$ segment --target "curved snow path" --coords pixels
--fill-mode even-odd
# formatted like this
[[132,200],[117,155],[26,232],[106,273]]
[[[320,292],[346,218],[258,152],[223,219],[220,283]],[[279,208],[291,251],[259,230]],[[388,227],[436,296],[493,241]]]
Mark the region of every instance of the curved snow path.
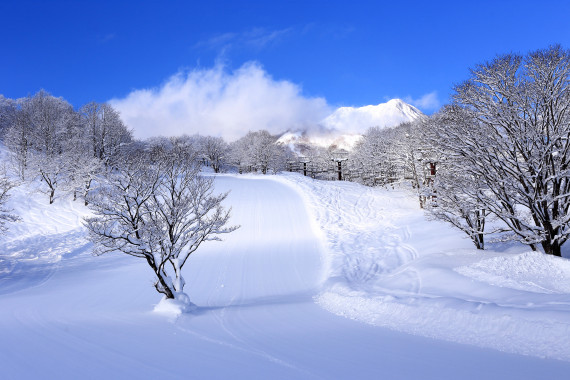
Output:
[[[243,226],[223,241],[207,244],[191,258],[185,269],[186,291],[199,307],[197,312],[170,321],[150,311],[159,298],[151,286],[152,277],[145,265],[132,257],[117,255],[91,257],[80,228],[73,229],[63,236],[41,237],[25,236],[26,241],[15,239],[5,246],[1,258],[14,257],[13,249],[23,251],[19,255],[43,255],[63,247],[68,250],[55,265],[47,265],[41,276],[6,265],[0,270],[0,378],[5,379],[33,379],[46,378],[69,379],[133,378],[206,379],[250,378],[257,379],[405,379],[480,378],[523,379],[564,378],[570,369],[570,363],[518,356],[399,333],[342,318],[323,310],[313,301],[329,268],[321,262],[323,251],[299,194],[273,179],[221,176],[215,181],[219,191],[233,190],[226,203],[233,206],[232,222]],[[406,260],[414,251],[403,250],[399,260]],[[366,282],[366,278],[353,277],[355,281]],[[10,288],[12,282],[20,285]]]

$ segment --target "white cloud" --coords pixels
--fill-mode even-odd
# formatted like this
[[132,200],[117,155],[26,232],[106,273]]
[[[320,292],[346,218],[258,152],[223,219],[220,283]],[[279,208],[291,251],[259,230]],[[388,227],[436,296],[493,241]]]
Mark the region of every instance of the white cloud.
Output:
[[441,107],[441,103],[438,97],[437,90],[432,92],[424,95],[417,99],[413,99],[413,98],[409,96],[404,98],[406,102],[413,105],[421,110],[425,112],[435,111]]
[[238,139],[250,130],[266,129],[275,134],[290,130],[310,128],[315,125],[332,111],[323,98],[312,98],[304,96],[299,85],[283,80],[275,80],[257,63],[248,63],[232,73],[220,64],[208,69],[198,69],[188,72],[179,72],[168,79],[160,88],[137,90],[132,92],[123,99],[113,99],[109,102],[119,111],[126,124],[133,129],[136,137],[143,138],[154,136],[170,136],[199,133],[203,135],[221,136],[230,141]]

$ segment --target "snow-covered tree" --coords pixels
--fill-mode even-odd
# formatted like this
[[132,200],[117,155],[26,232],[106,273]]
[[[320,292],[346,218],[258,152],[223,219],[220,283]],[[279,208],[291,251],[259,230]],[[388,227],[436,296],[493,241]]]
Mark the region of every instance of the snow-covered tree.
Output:
[[56,98],[42,90],[33,96],[22,100],[21,106],[16,115],[14,123],[7,133],[6,143],[14,156],[21,177],[27,179],[26,171],[30,173],[30,180],[39,177],[44,185],[42,189],[49,197],[50,204],[53,203],[57,188],[61,186],[65,180],[67,165],[65,154],[65,145],[67,137],[75,119],[75,114],[71,105],[61,98]]
[[14,167],[18,174],[21,180],[26,180],[29,167],[29,156],[34,144],[33,134],[32,136],[33,126],[31,120],[31,115],[32,109],[28,98],[22,99],[16,102],[17,108],[15,113],[9,122],[5,133],[4,142],[12,154],[12,159]]
[[253,145],[255,136],[252,132],[248,132],[245,136],[233,142],[229,146],[229,160],[231,165],[235,166],[240,174],[244,172],[250,172],[255,170],[253,160],[250,151]]
[[122,166],[110,174],[106,182],[90,196],[90,205],[96,216],[85,220],[91,239],[95,244],[95,253],[100,254],[111,251],[119,251],[145,260],[156,276],[155,288],[167,298],[183,297],[184,281],[180,272],[190,256],[204,241],[220,240],[219,235],[231,232],[238,227],[226,227],[231,211],[223,209],[222,204],[228,193],[214,195],[213,178],[200,176],[200,165],[195,153],[173,140],[173,147],[151,147],[152,154],[147,150],[134,150],[124,157]]
[[[456,87],[453,98],[457,117],[447,125],[447,132],[441,134],[439,142],[448,151],[461,158],[470,176],[479,179],[488,190],[481,194],[480,199],[487,209],[503,221],[513,233],[513,238],[532,246],[540,243],[545,253],[561,256],[561,246],[570,238],[570,218],[568,214],[570,206],[570,88],[570,53],[558,45],[523,56],[509,54],[480,65],[471,71],[471,78]],[[458,120],[469,120],[468,125]]]
[[16,103],[14,100],[5,97],[0,94],[0,139],[4,140],[5,134],[8,129],[14,122],[15,117],[17,108]]
[[17,215],[13,214],[12,210],[8,208],[6,204],[10,196],[9,191],[16,186],[16,183],[7,177],[5,166],[0,171],[0,235],[6,232],[8,228],[7,223],[14,222],[20,220],[20,219]]
[[446,144],[440,144],[440,139],[444,136],[449,137],[449,125],[454,124],[457,130],[459,123],[465,128],[470,128],[470,120],[461,117],[454,111],[454,107],[446,106],[425,123],[429,132],[427,136],[435,150],[439,152],[441,159],[438,163],[438,172],[433,184],[433,191],[435,195],[435,201],[427,203],[426,208],[431,216],[449,223],[467,234],[478,249],[483,250],[485,241],[484,237],[486,223],[490,213],[480,198],[487,189],[483,181],[472,172],[460,155],[446,149]]
[[404,150],[400,149],[405,134],[401,126],[392,128],[383,128],[374,127],[369,129],[355,147],[351,155],[348,164],[352,171],[356,171],[359,174],[353,176],[363,183],[370,186],[377,185],[383,185],[401,180],[403,175]]
[[276,137],[271,135],[268,131],[262,130],[254,133],[253,145],[250,148],[250,152],[251,158],[257,170],[258,170],[265,174],[269,171],[273,156],[277,154],[277,146],[274,142],[278,141]]
[[238,166],[240,172],[258,171],[266,175],[269,171],[276,172],[285,169],[286,165],[287,155],[286,150],[287,148],[276,144],[277,138],[265,130],[254,132],[248,132],[245,136],[231,144],[230,149],[230,155],[232,164]]
[[222,167],[228,159],[229,147],[222,137],[218,137],[206,136],[204,137],[200,137],[199,142],[199,148],[202,155],[207,160],[209,164],[213,169],[215,173],[219,173]]
[[121,145],[132,141],[132,133],[123,123],[118,112],[108,104],[92,102],[83,106],[79,111],[84,131],[84,137],[89,144],[89,148],[92,152],[93,156],[101,160],[106,164],[117,151]]
[[70,191],[72,191],[74,200],[76,200],[79,195],[84,201],[85,205],[88,205],[88,200],[89,194],[93,189],[93,185],[104,169],[102,163],[99,159],[81,153],[81,152],[73,151],[69,156],[70,160],[69,175],[68,181],[69,180]]

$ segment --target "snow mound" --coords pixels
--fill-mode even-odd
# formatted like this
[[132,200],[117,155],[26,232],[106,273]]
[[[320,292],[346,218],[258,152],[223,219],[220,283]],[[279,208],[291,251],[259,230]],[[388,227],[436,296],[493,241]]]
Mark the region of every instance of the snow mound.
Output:
[[558,294],[570,293],[570,261],[565,259],[531,251],[521,254],[495,257],[478,262],[468,266],[459,267],[454,270],[459,273],[475,280],[496,286],[537,293]]
[[184,313],[190,313],[196,310],[197,306],[191,302],[189,297],[184,293],[177,293],[174,299],[170,299],[163,297],[159,303],[154,307],[154,312],[164,315],[171,318],[175,318],[179,316]]

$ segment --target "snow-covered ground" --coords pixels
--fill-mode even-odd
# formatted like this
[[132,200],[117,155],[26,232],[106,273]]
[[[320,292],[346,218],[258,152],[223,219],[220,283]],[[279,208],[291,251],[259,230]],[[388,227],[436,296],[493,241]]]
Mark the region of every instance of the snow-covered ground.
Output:
[[491,244],[488,252],[477,251],[463,234],[438,221],[427,222],[415,198],[405,192],[363,187],[355,183],[314,181],[298,176],[288,176],[286,182],[293,182],[305,196],[305,201],[323,232],[328,246],[326,283],[316,300],[319,304],[333,313],[372,324],[410,333],[517,353],[570,361],[570,260],[537,253],[522,245],[508,247]]
[[233,207],[231,223],[243,226],[220,242],[210,242],[192,256],[185,269],[186,291],[199,309],[176,318],[151,311],[160,298],[152,286],[152,273],[141,260],[117,253],[93,258],[80,218],[90,212],[79,203],[60,198],[50,207],[45,196],[17,190],[11,203],[24,222],[12,226],[0,245],[0,379],[150,378],[281,378],[322,379],[375,378],[406,379],[479,378],[523,379],[566,378],[570,368],[569,328],[570,318],[570,269],[566,260],[540,256],[517,246],[502,252],[475,252],[461,234],[437,222],[426,222],[413,197],[399,191],[372,189],[345,182],[317,182],[294,174],[262,177],[222,175],[215,180],[218,191],[232,190],[226,204]]

